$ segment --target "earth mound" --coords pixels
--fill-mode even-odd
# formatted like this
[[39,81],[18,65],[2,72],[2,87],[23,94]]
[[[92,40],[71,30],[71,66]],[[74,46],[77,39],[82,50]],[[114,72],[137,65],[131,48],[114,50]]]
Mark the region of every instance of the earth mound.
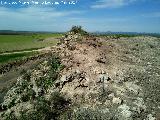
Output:
[[[119,44],[109,44],[118,40],[113,38],[107,39],[90,35],[84,31],[83,32],[79,32],[81,28],[74,28],[61,39],[58,45],[53,47],[46,51],[50,55],[49,59],[48,57],[33,69],[27,71],[18,79],[16,84],[9,90],[4,98],[4,102],[0,105],[2,106],[1,119],[7,119],[11,120],[14,119],[23,120],[21,119],[30,120],[47,120],[55,119],[66,120],[114,120],[156,120],[156,113],[152,113],[148,108],[148,105],[145,103],[143,87],[139,85],[137,80],[129,80],[129,74],[127,79],[128,71],[135,66],[134,65],[125,61],[125,57],[120,56],[122,48]],[[139,59],[133,56],[130,60],[135,63]],[[138,71],[144,72],[144,69],[140,67]]]

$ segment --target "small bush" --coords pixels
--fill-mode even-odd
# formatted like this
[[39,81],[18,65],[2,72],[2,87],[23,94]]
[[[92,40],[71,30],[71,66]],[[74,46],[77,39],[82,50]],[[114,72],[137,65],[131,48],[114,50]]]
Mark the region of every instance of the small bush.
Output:
[[[28,71],[24,71],[21,73],[24,74],[23,77],[24,80],[30,81],[31,75],[32,74]],[[25,73],[23,73],[23,72],[24,72]]]
[[5,115],[5,119],[3,120],[18,120],[14,114],[13,113],[12,111],[10,114]]
[[51,68],[49,72],[47,77],[43,77],[39,78],[36,82],[37,86],[42,88],[42,89],[46,90],[53,85],[55,80],[58,78],[59,72],[62,68],[63,70],[63,64],[62,66],[61,62],[59,58],[54,56],[54,58],[53,56],[50,60],[49,58],[48,66],[52,67]]
[[74,34],[78,33],[82,35],[88,35],[88,33],[87,32],[83,30],[81,26],[73,26],[70,31],[71,32],[75,33]]
[[49,120],[53,119],[54,120],[58,120],[61,113],[62,114],[68,106],[69,101],[65,100],[65,99],[60,93],[56,92],[52,94],[52,96],[50,100],[46,100],[43,96],[37,98],[36,102],[34,103],[35,107],[35,110],[31,111],[27,113],[28,112],[22,112],[20,117],[19,120]]
[[26,94],[23,94],[21,100],[24,102],[26,102],[30,100],[31,99],[35,98],[36,93],[35,92],[33,89],[29,89]]
[[53,78],[53,80],[57,79],[58,75],[58,72],[64,68],[64,67],[61,63],[60,59],[59,58],[54,56],[55,57],[53,57],[49,60],[49,64],[51,67],[50,75],[49,75],[52,80]]

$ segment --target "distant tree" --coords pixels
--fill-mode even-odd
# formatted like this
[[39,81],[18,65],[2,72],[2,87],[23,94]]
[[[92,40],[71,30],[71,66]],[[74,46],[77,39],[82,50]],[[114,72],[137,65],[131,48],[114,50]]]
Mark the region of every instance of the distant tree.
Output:
[[88,35],[88,33],[84,30],[83,30],[81,26],[72,26],[71,30],[69,31],[72,32],[75,34],[78,33],[84,35]]

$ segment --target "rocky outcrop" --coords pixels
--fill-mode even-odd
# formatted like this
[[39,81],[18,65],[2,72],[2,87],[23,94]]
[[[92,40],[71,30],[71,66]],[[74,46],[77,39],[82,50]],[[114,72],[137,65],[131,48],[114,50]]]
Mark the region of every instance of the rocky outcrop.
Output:
[[[149,120],[154,120],[154,117],[150,114],[146,116],[147,107],[143,99],[143,92],[141,86],[137,85],[135,81],[124,81],[123,75],[125,70],[127,71],[127,65],[119,69],[113,65],[111,70],[110,66],[110,62],[111,63],[121,66],[121,63],[114,63],[114,58],[111,59],[106,53],[107,49],[103,43],[105,40],[96,37],[90,36],[85,37],[80,34],[74,34],[70,32],[61,39],[59,45],[51,48],[50,52],[55,54],[59,56],[60,60],[60,64],[54,59],[50,64],[50,60],[47,60],[40,64],[36,69],[29,71],[29,75],[21,76],[18,80],[16,85],[10,90],[8,92],[4,99],[4,101],[2,104],[2,108],[8,110],[3,113],[3,117],[10,113],[14,111],[14,115],[19,118],[20,112],[24,110],[29,111],[35,111],[34,103],[39,97],[43,96],[45,100],[48,100],[49,104],[53,93],[56,91],[65,96],[65,98],[71,100],[71,106],[73,106],[73,113],[70,113],[74,116],[74,111],[80,111],[79,115],[84,114],[83,111],[87,111],[89,110],[95,114],[99,114],[100,119],[111,119],[126,120],[130,120],[141,119],[139,116]],[[75,108],[75,104],[80,108]],[[62,67],[63,64],[63,69],[59,69]],[[109,117],[106,118],[105,114]],[[24,105],[27,106],[25,109]]]

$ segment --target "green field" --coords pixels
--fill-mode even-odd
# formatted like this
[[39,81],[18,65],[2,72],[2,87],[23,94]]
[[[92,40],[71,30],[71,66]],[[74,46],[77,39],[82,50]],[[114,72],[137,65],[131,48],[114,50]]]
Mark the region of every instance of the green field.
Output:
[[0,53],[16,51],[30,50],[35,49],[41,48],[49,46],[52,46],[54,45],[59,41],[55,39],[56,40],[45,40],[46,38],[55,37],[55,38],[60,37],[63,35],[61,34],[30,34],[28,35],[0,35]]
[[12,54],[0,55],[0,65],[6,63],[11,62],[16,60],[20,60],[24,58],[24,57],[28,57],[33,55],[37,53],[35,52],[25,52],[23,53],[16,53]]

